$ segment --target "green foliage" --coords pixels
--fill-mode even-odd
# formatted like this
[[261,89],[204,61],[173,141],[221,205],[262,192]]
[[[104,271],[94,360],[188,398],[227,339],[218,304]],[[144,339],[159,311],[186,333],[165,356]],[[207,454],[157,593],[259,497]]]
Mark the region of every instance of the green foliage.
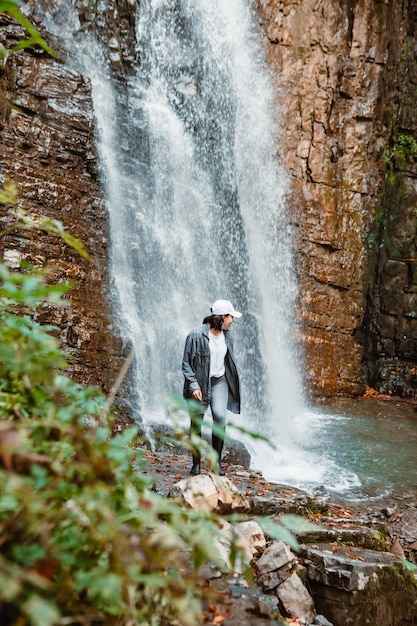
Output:
[[[63,298],[70,285],[48,284],[48,271],[22,266],[18,273],[0,262],[0,623],[16,626],[51,626],[81,623],[160,626],[171,624],[191,626],[201,622],[201,589],[197,577],[198,569],[208,560],[225,567],[213,545],[221,527],[216,516],[182,507],[174,501],[155,494],[145,471],[143,453],[135,448],[136,428],[129,428],[114,437],[105,399],[97,388],[80,386],[61,373],[68,364],[56,338],[59,329],[38,324],[35,320],[38,307],[68,305]],[[7,181],[0,190],[0,203],[14,207],[17,222],[2,232],[0,237],[15,229],[38,229],[58,236],[85,258],[90,259],[82,243],[67,233],[59,221],[27,214],[17,206],[17,188]],[[31,23],[18,9],[23,3],[18,0],[0,0],[0,13],[8,13],[24,27],[30,37],[8,50],[0,49],[0,62],[11,53],[29,46],[38,45],[51,55],[56,56]],[[231,563],[241,557],[237,545],[231,543]],[[189,446],[205,445],[196,437]]]
[[69,286],[46,284],[47,272],[24,268],[17,272],[0,263],[0,623],[42,626],[63,623],[82,623],[85,616],[94,616],[94,623],[110,624],[117,616],[118,624],[168,624],[177,619],[186,626],[200,621],[200,592],[194,572],[208,559],[219,560],[213,548],[213,538],[220,532],[216,517],[197,513],[153,492],[149,479],[143,471],[143,454],[132,446],[137,430],[131,427],[114,437],[105,409],[105,399],[97,389],[78,385],[61,373],[67,362],[50,326],[41,326],[34,321],[37,309],[47,304],[59,305]]
[[417,157],[417,143],[412,135],[403,133],[398,135],[397,139],[391,151],[390,158],[391,162],[393,162],[396,168],[400,170],[404,170],[409,162]]
[[413,563],[405,559],[403,560],[403,564],[405,568],[414,572],[417,570],[417,566]]
[[156,624],[181,616],[181,624],[197,624],[199,612],[198,592],[192,572],[210,557],[217,559],[213,552],[213,537],[218,531],[216,519],[196,513],[152,492],[148,478],[140,470],[143,465],[142,453],[131,446],[137,429],[131,428],[114,437],[103,413],[104,399],[96,389],[82,387],[58,372],[65,366],[65,358],[48,327],[40,327],[29,315],[19,316],[12,309],[35,307],[45,301],[54,301],[66,288],[44,284],[42,273],[15,273],[0,264],[0,368],[0,452],[3,462],[0,472],[0,622],[12,624],[58,624],[61,616],[95,614],[95,623],[108,623],[112,616],[121,616],[137,623]]
[[316,532],[319,528],[318,526],[310,522],[306,519],[300,516],[292,514],[284,514],[279,517],[277,522],[269,518],[257,518],[257,520],[264,532],[268,534],[273,539],[279,541],[283,541],[295,550],[299,551],[299,544],[295,535],[301,535],[310,532]]
[[58,235],[68,246],[72,248],[84,258],[91,261],[91,259],[82,242],[78,239],[68,234],[59,220],[47,218],[42,216],[31,215],[18,206],[17,201],[18,195],[17,188],[12,181],[7,181],[0,190],[0,203],[9,205],[15,209],[16,220],[14,224],[0,232],[0,237],[17,229],[22,230],[26,229],[31,230],[35,229],[43,231],[50,234]]
[[7,181],[0,190],[0,203],[13,205],[16,205],[18,196],[17,192],[17,188],[11,181]]
[[57,58],[57,54],[53,51],[27,17],[22,14],[19,9],[19,8],[25,4],[19,0],[0,0],[0,13],[6,13],[13,17],[16,21],[20,23],[26,31],[29,37],[20,41],[9,50],[0,49],[0,60],[5,58],[9,54],[31,46],[38,45],[53,57]]

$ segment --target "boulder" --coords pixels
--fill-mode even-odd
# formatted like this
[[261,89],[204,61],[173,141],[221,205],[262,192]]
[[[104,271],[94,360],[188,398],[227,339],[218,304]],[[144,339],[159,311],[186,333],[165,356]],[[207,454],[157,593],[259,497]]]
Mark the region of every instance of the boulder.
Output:
[[296,562],[296,558],[287,545],[280,541],[274,541],[264,552],[257,562],[257,568],[259,576],[258,580],[265,592],[270,592],[277,588],[291,573]]
[[331,620],[335,626],[357,626],[382,624],[390,626],[413,624],[417,623],[417,584],[415,578],[404,566],[401,559],[390,553],[343,546],[334,544],[310,544],[302,547],[301,551],[308,574],[309,585],[317,610]]
[[200,475],[187,478],[180,481],[173,486],[170,492],[170,496],[181,500],[196,510],[203,510],[212,509],[219,513],[223,513],[235,511],[245,511],[249,509],[250,505],[246,498],[239,491],[236,487],[227,477],[223,477],[211,474],[200,474]]
[[252,520],[248,520],[250,521],[241,522],[234,525],[238,532],[248,541],[250,548],[251,554],[253,556],[264,549],[266,545],[266,541],[265,536],[259,524]]
[[316,616],[316,612],[313,600],[311,596],[299,577],[296,573],[292,573],[277,589],[277,595],[286,615],[300,619],[307,624],[311,624]]
[[235,465],[240,465],[246,469],[250,467],[251,460],[251,456],[248,450],[244,444],[238,440],[234,439],[228,438],[225,443],[225,448],[223,454],[223,461],[230,464]]
[[295,564],[296,558],[295,556],[284,542],[280,541],[274,541],[267,547],[257,563],[258,572],[261,576],[280,569],[286,566]]
[[[249,567],[252,560],[252,554],[250,548],[249,542],[238,532],[234,526],[225,520],[221,520],[221,532],[219,537],[215,539],[214,544],[221,561],[223,562],[227,569],[232,571],[238,574],[242,574]],[[231,555],[233,550],[236,560],[232,563]],[[240,550],[236,555],[236,546]]]
[[211,623],[223,624],[229,626],[276,626],[283,623],[279,617],[278,597],[264,594],[254,585],[249,585],[245,577],[234,574],[231,576],[212,579],[209,584],[210,590],[204,602],[210,615],[210,606],[216,610],[212,615]]

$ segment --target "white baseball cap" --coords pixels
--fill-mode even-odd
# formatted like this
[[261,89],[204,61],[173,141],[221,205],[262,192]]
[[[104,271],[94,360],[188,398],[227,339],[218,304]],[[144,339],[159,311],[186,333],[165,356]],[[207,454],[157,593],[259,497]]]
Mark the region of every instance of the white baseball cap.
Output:
[[232,315],[233,317],[240,318],[243,314],[235,310],[231,302],[227,300],[218,300],[211,306],[211,313],[214,315]]

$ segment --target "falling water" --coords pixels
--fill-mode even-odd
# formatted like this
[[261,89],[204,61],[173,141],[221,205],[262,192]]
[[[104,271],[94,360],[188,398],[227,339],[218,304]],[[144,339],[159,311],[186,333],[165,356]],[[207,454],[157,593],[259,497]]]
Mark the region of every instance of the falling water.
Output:
[[[132,238],[127,266],[122,264],[116,251],[114,257],[115,283],[132,271],[137,295],[133,307],[145,332],[138,345],[138,385],[141,395],[141,412],[149,418],[160,410],[161,394],[178,392],[182,383],[179,370],[182,346],[187,332],[199,323],[216,298],[229,298],[244,312],[244,318],[235,327],[237,349],[242,372],[244,395],[244,413],[257,428],[277,413],[286,416],[299,401],[297,369],[287,341],[290,334],[285,309],[292,312],[295,291],[291,273],[290,249],[282,202],[284,186],[277,173],[273,129],[274,96],[250,8],[241,0],[200,2],[196,0],[163,2],[146,0],[141,6],[137,24],[137,43],[141,70],[130,86],[127,108],[130,112],[129,129],[137,128],[141,137],[129,150],[138,161],[134,184],[138,194],[127,218]],[[117,221],[114,229],[122,229],[121,238],[126,237],[126,228]],[[130,336],[138,333],[134,326],[129,326]]]
[[68,50],[77,50],[72,63],[91,79],[104,189],[109,213],[111,241],[110,261],[114,304],[121,335],[134,344],[136,353],[130,402],[137,420],[165,420],[165,396],[182,392],[181,358],[185,337],[209,312],[211,303],[218,298],[230,299],[243,316],[233,327],[243,393],[243,407],[239,423],[270,438],[277,449],[251,444],[255,463],[274,479],[301,482],[307,471],[312,482],[322,480],[323,464],[318,461],[319,475],[314,477],[312,456],[307,459],[301,446],[315,427],[303,404],[296,346],[295,302],[297,289],[292,267],[290,230],[285,210],[286,179],[278,163],[276,138],[279,115],[273,83],[265,61],[261,35],[252,3],[248,0],[141,0],[137,7],[136,43],[137,61],[134,75],[117,82],[112,78],[107,51],[85,34],[76,37],[80,27],[73,2],[55,2],[57,9],[44,15],[50,29],[68,38]]
[[[274,119],[274,95],[250,7],[241,0],[203,2],[191,1],[165,3],[149,0],[141,4],[137,35],[142,74],[132,87],[149,144],[144,178],[149,186],[145,200],[146,224],[156,221],[143,240],[150,246],[150,256],[139,261],[147,283],[140,287],[140,293],[153,293],[149,308],[142,307],[142,324],[148,319],[156,304],[163,313],[155,321],[158,328],[142,368],[159,372],[158,391],[167,388],[167,381],[173,380],[172,393],[182,386],[177,375],[182,345],[187,332],[208,313],[210,304],[217,298],[229,298],[244,312],[244,318],[235,325],[237,351],[241,367],[244,395],[243,416],[257,429],[273,424],[280,415],[281,430],[293,411],[299,408],[300,396],[297,369],[289,343],[290,331],[287,313],[294,310],[295,282],[291,276],[290,246],[283,211],[284,183],[277,172]],[[147,403],[152,382],[139,386],[145,390]],[[149,262],[156,247],[158,251],[157,265]]]

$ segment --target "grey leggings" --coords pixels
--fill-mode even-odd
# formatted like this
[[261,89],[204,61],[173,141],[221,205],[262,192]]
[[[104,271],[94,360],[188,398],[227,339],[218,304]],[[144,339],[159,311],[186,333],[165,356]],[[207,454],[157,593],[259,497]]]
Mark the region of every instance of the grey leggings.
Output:
[[228,384],[225,375],[218,378],[211,378],[211,395],[210,404],[213,418],[213,422],[221,426],[225,425],[228,396]]
[[[225,427],[226,419],[226,414],[228,398],[228,385],[225,374],[218,378],[211,378],[211,392],[210,405],[214,423],[223,428]],[[201,421],[207,408],[205,405],[201,405],[201,411],[199,415],[196,415],[196,422],[191,418],[191,431],[199,435],[201,434]]]

